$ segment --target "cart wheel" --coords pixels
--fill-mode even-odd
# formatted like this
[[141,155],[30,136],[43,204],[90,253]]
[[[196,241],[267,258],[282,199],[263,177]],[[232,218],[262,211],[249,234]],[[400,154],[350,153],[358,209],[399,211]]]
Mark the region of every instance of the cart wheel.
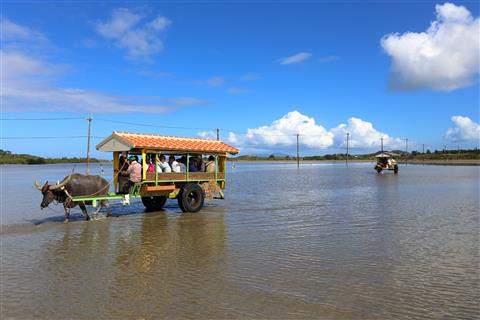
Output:
[[382,172],[382,168],[380,166],[376,166],[375,169],[377,172],[377,173],[381,173]]
[[398,172],[398,165],[394,165],[394,173],[397,174]]
[[180,209],[184,212],[197,212],[201,210],[203,206],[204,202],[204,193],[202,188],[197,184],[190,183],[183,186],[177,198]]
[[154,211],[162,209],[166,202],[167,198],[164,196],[145,196],[141,198],[143,203],[147,210],[152,211]]

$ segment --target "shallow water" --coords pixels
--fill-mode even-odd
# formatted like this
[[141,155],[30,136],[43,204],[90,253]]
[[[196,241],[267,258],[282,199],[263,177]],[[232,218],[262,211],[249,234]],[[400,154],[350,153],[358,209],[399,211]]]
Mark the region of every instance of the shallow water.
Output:
[[[399,175],[388,173],[377,175],[370,164],[305,164],[298,171],[294,164],[241,163],[228,173],[226,200],[209,201],[199,214],[182,214],[174,201],[169,200],[164,211],[145,213],[138,200],[127,208],[115,203],[112,207],[115,217],[84,223],[79,209],[74,209],[73,222],[64,225],[61,207],[40,211],[40,193],[32,187],[34,179],[56,181],[71,171],[72,165],[2,166],[1,236],[1,316],[15,318],[219,318],[398,319],[479,319],[479,167],[401,166]],[[111,172],[107,165],[103,165],[107,179]],[[94,165],[92,173],[100,173],[100,166]],[[76,172],[85,170],[78,165]]]

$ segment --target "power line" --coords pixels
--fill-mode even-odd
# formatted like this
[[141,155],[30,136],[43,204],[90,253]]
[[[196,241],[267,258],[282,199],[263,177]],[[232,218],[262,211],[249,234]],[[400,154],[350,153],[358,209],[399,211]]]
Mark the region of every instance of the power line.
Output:
[[[89,136],[11,136],[9,137],[0,137],[0,139],[5,140],[24,139],[73,139],[82,138],[86,138]],[[92,136],[92,138],[99,139],[104,139],[105,137],[96,136]]]
[[172,129],[193,130],[212,130],[212,128],[189,127],[185,127],[167,126],[163,125],[147,124],[143,123],[131,122],[112,120],[99,118],[95,118],[95,120],[100,121],[114,123],[130,125],[139,126],[150,127],[165,128]]
[[85,118],[79,117],[64,117],[60,118],[56,117],[58,118],[6,118],[0,119],[0,121],[48,121],[67,120],[82,120]]

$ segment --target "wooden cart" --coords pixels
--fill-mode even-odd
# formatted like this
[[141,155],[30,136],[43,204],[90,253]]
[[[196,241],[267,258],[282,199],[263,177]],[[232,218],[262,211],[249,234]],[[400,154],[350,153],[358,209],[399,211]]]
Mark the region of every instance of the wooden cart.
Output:
[[[104,196],[80,197],[73,197],[72,201],[92,201],[95,205],[97,201],[106,199],[111,200],[120,199],[127,205],[131,198],[141,198],[143,203],[148,210],[157,210],[162,208],[168,198],[177,199],[179,206],[183,212],[197,212],[203,207],[204,199],[224,199],[224,191],[226,180],[226,162],[227,154],[237,154],[239,150],[219,140],[168,136],[122,132],[114,132],[96,146],[98,151],[113,152],[113,159],[114,177],[112,183],[114,191],[110,192]],[[135,155],[141,157],[142,171],[142,179],[131,187],[127,194],[122,193],[119,187],[119,177],[122,177],[122,172],[119,167],[120,156],[126,156]],[[172,155],[186,158],[185,171],[168,173],[158,171],[155,163],[155,173],[147,173],[147,158],[154,158],[157,154]],[[213,156],[215,164],[214,172],[189,172],[190,160],[192,156],[198,157]]]

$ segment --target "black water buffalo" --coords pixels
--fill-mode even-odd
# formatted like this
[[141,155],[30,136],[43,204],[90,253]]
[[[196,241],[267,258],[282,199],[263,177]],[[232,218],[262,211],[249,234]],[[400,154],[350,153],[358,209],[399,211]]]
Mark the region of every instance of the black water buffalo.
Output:
[[[72,173],[60,182],[54,185],[49,185],[48,181],[42,186],[35,180],[35,186],[43,193],[43,199],[41,203],[41,209],[46,208],[53,200],[63,204],[65,212],[65,222],[69,221],[70,209],[79,204],[86,221],[90,219],[85,206],[87,204],[91,204],[91,201],[72,202],[71,197],[78,196],[93,196],[106,195],[109,190],[109,182],[100,176],[84,175],[76,173]],[[108,211],[107,216],[110,215],[109,205],[108,200],[99,200],[100,205],[94,215],[98,214],[98,213],[102,207],[106,207]]]

